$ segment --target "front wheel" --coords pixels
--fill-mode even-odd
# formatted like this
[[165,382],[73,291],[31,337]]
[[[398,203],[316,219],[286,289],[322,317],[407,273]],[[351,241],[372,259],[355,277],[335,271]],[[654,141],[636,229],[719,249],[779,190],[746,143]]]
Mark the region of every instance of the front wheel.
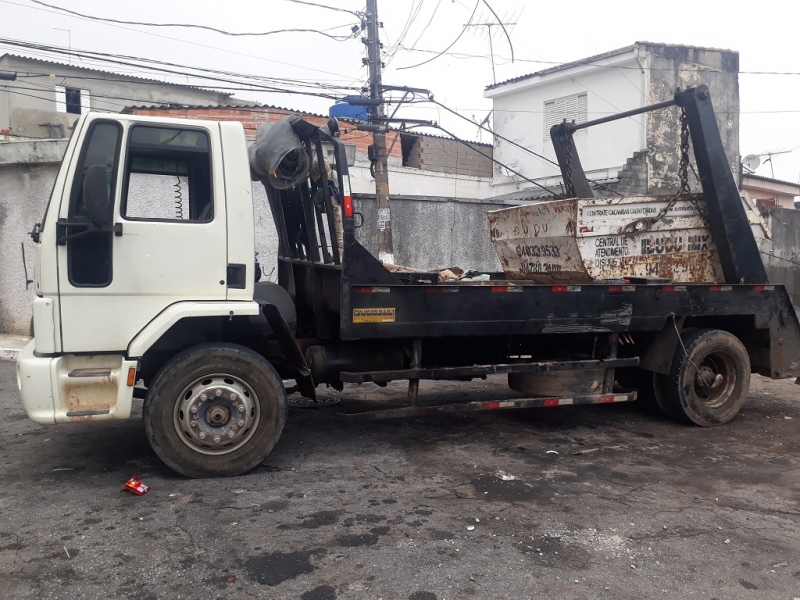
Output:
[[175,356],[160,369],[149,388],[143,411],[145,428],[151,447],[168,466],[184,475],[197,478],[239,475],[257,466],[269,455],[280,437],[286,418],[287,405],[285,389],[277,372],[263,357],[244,347],[231,344],[204,344],[187,349]]
[[738,338],[725,331],[709,329],[695,329],[682,336],[683,344],[677,346],[669,375],[655,375],[654,386],[658,403],[667,415],[676,420],[682,420],[702,426],[712,426],[726,423],[737,415],[747,397],[749,391],[751,371],[749,357],[744,346]]

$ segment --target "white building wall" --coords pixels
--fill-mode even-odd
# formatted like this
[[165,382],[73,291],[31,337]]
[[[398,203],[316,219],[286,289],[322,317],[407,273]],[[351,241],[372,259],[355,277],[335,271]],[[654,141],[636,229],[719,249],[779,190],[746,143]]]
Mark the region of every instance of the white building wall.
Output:
[[[645,76],[637,61],[634,49],[622,55],[513,83],[486,92],[485,96],[493,99],[495,132],[555,162],[555,155],[550,140],[545,138],[544,102],[566,96],[587,93],[588,120],[640,107],[645,105]],[[641,115],[576,132],[574,137],[583,166],[590,178],[616,177],[628,158],[638,151],[646,148],[646,115]],[[507,142],[497,138],[494,157],[499,161],[512,167],[526,177],[548,186],[562,180],[558,168]],[[532,186],[530,183],[514,175],[504,175],[497,166],[492,182],[493,194],[501,194]]]

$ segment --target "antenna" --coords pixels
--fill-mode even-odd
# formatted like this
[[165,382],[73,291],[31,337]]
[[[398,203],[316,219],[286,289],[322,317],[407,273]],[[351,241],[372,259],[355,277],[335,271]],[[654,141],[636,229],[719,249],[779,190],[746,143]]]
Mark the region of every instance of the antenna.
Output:
[[[502,20],[494,21],[486,20],[485,22],[469,23],[464,25],[465,28],[478,27],[486,27],[488,32],[489,47],[492,65],[493,81],[494,85],[496,82],[495,62],[493,48],[493,33],[494,35],[493,27],[497,27],[503,29],[506,27],[511,27],[517,24],[516,22],[506,22]],[[513,59],[513,49],[512,51],[512,61]]]

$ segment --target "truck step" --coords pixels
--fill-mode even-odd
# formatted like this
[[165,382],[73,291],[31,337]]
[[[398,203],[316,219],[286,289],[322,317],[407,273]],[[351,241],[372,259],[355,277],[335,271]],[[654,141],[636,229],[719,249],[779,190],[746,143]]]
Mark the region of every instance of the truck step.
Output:
[[498,401],[478,401],[427,406],[410,406],[392,409],[386,409],[353,413],[340,413],[341,416],[353,421],[370,421],[397,418],[405,418],[447,413],[454,413],[529,408],[550,407],[554,406],[600,404],[634,401],[638,394],[634,391],[620,394],[596,395],[576,397],[548,398],[546,397],[520,398]]
[[85,377],[107,377],[111,375],[111,369],[101,368],[80,368],[72,370],[68,373],[68,377],[72,378]]
[[341,372],[340,380],[345,383],[384,382],[396,380],[421,379],[431,380],[446,379],[456,379],[466,377],[477,377],[482,375],[533,372],[540,371],[556,371],[632,367],[638,366],[639,361],[638,357],[622,358],[595,360],[565,361],[551,361],[470,366],[464,367],[426,368],[356,372]]

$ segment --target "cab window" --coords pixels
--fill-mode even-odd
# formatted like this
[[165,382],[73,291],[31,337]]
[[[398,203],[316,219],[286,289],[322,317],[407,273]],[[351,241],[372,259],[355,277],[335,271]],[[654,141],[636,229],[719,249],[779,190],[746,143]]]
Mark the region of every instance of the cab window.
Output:
[[68,222],[76,225],[69,227],[70,236],[67,240],[68,277],[71,284],[77,287],[100,287],[110,285],[112,278],[112,233],[108,231],[92,231],[83,195],[84,180],[89,167],[100,165],[105,168],[109,197],[113,200],[115,196],[116,176],[120,145],[121,128],[118,123],[106,121],[94,121],[90,126],[80,156],[72,187],[68,212]]
[[208,133],[203,130],[145,126],[134,126],[130,132],[126,159],[124,187],[121,212],[124,218],[132,220],[195,222],[210,222],[213,218],[213,201],[211,181],[211,162]]

